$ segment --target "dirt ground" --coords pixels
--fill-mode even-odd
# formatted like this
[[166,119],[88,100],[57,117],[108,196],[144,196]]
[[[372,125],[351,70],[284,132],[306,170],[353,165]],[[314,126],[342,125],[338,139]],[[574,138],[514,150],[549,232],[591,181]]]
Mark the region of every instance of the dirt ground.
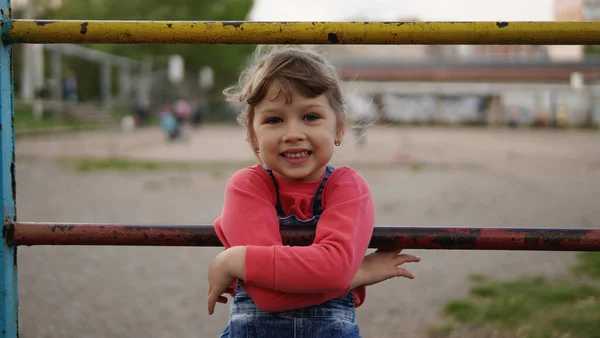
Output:
[[[409,226],[540,227],[600,227],[600,132],[506,130],[496,129],[378,127],[370,130],[365,148],[356,148],[350,133],[336,155],[333,163],[355,166],[368,181],[373,191],[377,209],[376,224]],[[113,223],[210,224],[221,211],[224,186],[237,165],[253,159],[241,129],[233,126],[219,126],[190,131],[186,141],[168,144],[158,130],[150,129],[128,133],[105,131],[23,138],[17,141],[17,214],[20,221],[105,222]],[[208,265],[220,248],[112,247],[72,246],[68,247],[19,247],[20,338],[49,337],[217,337],[227,322],[228,306],[220,306],[214,316],[208,316],[206,310],[206,273]],[[368,288],[366,304],[357,310],[363,337],[427,337],[428,327],[439,321],[441,308],[449,300],[467,295],[469,274],[483,274],[500,278],[534,275],[562,275],[574,258],[574,253],[413,250],[409,251],[422,257],[421,263],[409,266],[416,276],[415,280],[393,280]],[[58,164],[56,159],[65,156],[113,156],[166,161],[197,161],[222,163],[201,169],[134,172],[114,171],[79,173]]]

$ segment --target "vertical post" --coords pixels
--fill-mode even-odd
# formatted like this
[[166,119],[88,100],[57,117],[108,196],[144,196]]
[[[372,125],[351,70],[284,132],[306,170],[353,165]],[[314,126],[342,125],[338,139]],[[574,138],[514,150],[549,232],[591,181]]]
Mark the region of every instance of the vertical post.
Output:
[[[13,338],[18,336],[18,307],[16,247],[7,242],[7,230],[4,221],[14,221],[16,217],[15,202],[15,155],[13,122],[14,114],[14,101],[11,46],[2,42],[0,46],[0,167],[1,172],[0,191],[0,200],[2,204],[0,211],[3,221],[0,225],[2,227],[0,249],[0,261],[2,265],[0,273],[0,338]],[[3,33],[7,28],[11,12],[10,0],[0,0],[0,14]]]
[[51,59],[50,57],[51,62],[50,66],[53,86],[52,91],[52,99],[58,101],[63,101],[63,82],[62,55],[60,51],[52,49],[51,52]]
[[131,81],[130,80],[130,65],[124,62],[119,65],[119,97],[121,104],[126,106],[130,106]]
[[153,65],[151,60],[144,60],[142,63],[139,71],[137,87],[137,104],[146,109],[150,108],[150,97],[152,89],[152,71]]
[[[21,67],[21,89],[20,94],[22,99],[29,101],[34,99],[35,95],[35,89],[36,85],[35,81],[36,73],[36,66],[32,64],[38,56],[33,44],[24,44],[22,50],[22,64],[27,66]],[[36,16],[36,6],[34,0],[25,0],[25,9],[24,18],[29,19],[34,19]]]
[[554,128],[557,127],[557,94],[554,90],[550,90],[550,126]]
[[101,98],[103,107],[108,107],[112,104],[111,87],[111,74],[112,68],[110,63],[105,61],[101,66],[100,86],[101,94]]

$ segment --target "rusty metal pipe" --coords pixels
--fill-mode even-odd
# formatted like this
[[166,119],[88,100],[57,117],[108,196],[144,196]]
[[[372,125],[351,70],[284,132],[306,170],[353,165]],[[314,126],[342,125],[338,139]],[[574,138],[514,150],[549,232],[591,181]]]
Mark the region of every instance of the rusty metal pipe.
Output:
[[177,21],[56,20],[58,21],[19,19],[9,21],[3,25],[3,40],[10,43],[105,43],[128,44],[422,44],[426,45],[443,44],[465,44],[476,45],[499,44],[522,45],[600,45],[600,22],[400,22],[305,22]]
[[[482,250],[582,251],[600,251],[600,229],[519,228],[477,228],[455,227],[375,227],[369,248],[441,249]],[[214,230],[212,225],[138,225],[104,224],[54,223],[40,222],[8,222],[5,227],[7,239],[15,245],[108,245],[131,246],[222,246]],[[281,229],[282,241],[287,245],[310,245],[314,237],[314,230],[307,228]]]

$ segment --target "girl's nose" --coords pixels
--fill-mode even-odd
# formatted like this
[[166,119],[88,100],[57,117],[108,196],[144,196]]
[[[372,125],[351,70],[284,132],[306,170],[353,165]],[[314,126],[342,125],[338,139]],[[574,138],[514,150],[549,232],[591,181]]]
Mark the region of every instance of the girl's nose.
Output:
[[301,127],[296,124],[290,124],[283,136],[283,141],[286,142],[297,142],[305,140],[306,137],[304,132]]

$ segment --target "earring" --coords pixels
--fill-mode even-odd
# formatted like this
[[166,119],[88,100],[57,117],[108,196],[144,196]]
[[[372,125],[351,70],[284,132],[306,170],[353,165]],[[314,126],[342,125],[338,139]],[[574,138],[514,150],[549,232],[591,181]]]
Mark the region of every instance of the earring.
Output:
[[341,144],[341,142],[339,140],[335,140],[334,143],[335,146],[340,146]]

